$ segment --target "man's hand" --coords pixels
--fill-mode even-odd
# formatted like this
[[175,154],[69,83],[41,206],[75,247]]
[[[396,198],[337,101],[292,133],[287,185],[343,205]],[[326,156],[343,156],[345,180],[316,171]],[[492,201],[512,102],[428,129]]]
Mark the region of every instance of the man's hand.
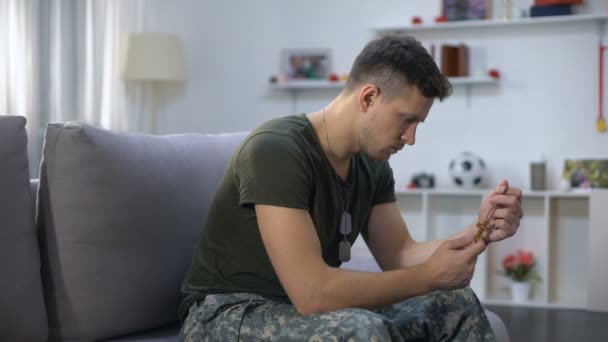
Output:
[[[496,189],[488,194],[482,202],[479,212],[478,219],[480,223],[490,218],[491,225],[489,231],[483,233],[483,237],[486,244],[502,240],[515,234],[520,224],[520,221],[523,216],[523,211],[521,205],[522,191],[518,188],[510,187],[507,181],[503,180],[499,184]],[[493,206],[497,207],[492,214]]]
[[468,285],[473,276],[477,258],[485,249],[486,245],[483,241],[473,242],[474,234],[468,234],[462,237],[443,241],[424,264],[431,278],[431,287],[435,290],[442,290],[462,288]]

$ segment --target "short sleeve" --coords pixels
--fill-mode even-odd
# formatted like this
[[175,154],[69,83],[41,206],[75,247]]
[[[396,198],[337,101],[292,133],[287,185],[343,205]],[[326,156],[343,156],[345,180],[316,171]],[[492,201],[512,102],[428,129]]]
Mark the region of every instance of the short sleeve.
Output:
[[394,179],[392,170],[388,162],[382,162],[376,171],[376,190],[374,198],[372,204],[377,205],[396,201],[394,186]]
[[309,196],[312,190],[312,171],[307,162],[302,148],[289,136],[281,133],[271,132],[261,132],[249,138],[243,145],[236,158],[234,175],[239,193],[239,205],[244,206],[260,204],[279,206],[301,209],[308,209]]

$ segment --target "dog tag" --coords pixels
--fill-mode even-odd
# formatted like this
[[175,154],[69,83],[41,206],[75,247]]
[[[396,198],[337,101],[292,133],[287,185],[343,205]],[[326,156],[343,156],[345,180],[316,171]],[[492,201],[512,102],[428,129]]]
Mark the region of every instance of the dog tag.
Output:
[[339,260],[342,262],[347,262],[350,260],[351,254],[351,247],[350,242],[346,241],[343,241],[339,243]]
[[343,212],[341,219],[340,226],[340,233],[344,235],[349,235],[352,231],[352,223],[351,216],[348,212]]

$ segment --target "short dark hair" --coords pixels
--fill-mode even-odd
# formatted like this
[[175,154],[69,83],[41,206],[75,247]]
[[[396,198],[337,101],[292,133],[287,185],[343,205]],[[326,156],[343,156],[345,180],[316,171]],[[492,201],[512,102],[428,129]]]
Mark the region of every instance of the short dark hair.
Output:
[[347,91],[352,91],[359,86],[368,83],[372,83],[386,93],[389,98],[397,94],[407,84],[415,84],[424,96],[430,98],[438,98],[442,101],[452,93],[452,86],[446,77],[441,72],[426,49],[415,38],[408,36],[385,36],[368,43],[354,61],[346,86]]

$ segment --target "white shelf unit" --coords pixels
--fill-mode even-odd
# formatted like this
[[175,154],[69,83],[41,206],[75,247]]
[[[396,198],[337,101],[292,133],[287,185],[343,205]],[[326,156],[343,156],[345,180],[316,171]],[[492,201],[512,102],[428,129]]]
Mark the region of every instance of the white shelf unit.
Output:
[[[552,308],[587,309],[592,296],[588,292],[589,279],[593,274],[587,265],[592,265],[588,251],[590,234],[589,221],[590,200],[594,192],[524,191],[522,201],[524,216],[517,234],[500,242],[491,244],[485,252],[478,258],[474,277],[470,285],[484,304],[511,305]],[[413,238],[417,241],[424,241],[447,238],[461,231],[466,227],[476,222],[480,204],[489,190],[478,190],[428,189],[430,190],[401,190],[396,192],[398,205]],[[530,301],[515,304],[510,298],[510,280],[498,273],[502,270],[502,260],[507,254],[515,252],[519,249],[529,249],[533,251],[537,260],[536,270],[542,279],[533,285]],[[354,268],[375,271],[379,269],[364,243],[359,238],[353,249]],[[594,308],[599,311],[608,311],[608,307]]]
[[500,20],[496,19],[490,20],[480,20],[454,21],[441,23],[414,25],[377,27],[374,31],[379,35],[390,34],[415,33],[429,31],[467,29],[475,29],[499,27],[520,26],[545,24],[543,25],[556,24],[563,24],[585,22],[591,22],[604,23],[608,17],[605,15],[586,14],[588,15],[572,15],[541,17],[532,17],[507,20]]
[[[588,233],[589,192],[530,191],[523,194],[522,204],[525,214],[518,232],[515,236],[489,246],[486,252],[478,260],[475,274],[471,285],[482,302],[489,304],[518,305],[541,307],[586,308],[587,304],[587,241]],[[476,222],[479,206],[488,190],[441,190],[406,190],[397,192],[398,204],[414,238],[419,241],[447,238],[459,232],[465,227]],[[512,303],[510,297],[509,280],[498,273],[502,268],[501,264],[503,257],[521,248],[533,250],[537,259],[537,270],[542,280],[534,285],[530,301],[523,303]]]

